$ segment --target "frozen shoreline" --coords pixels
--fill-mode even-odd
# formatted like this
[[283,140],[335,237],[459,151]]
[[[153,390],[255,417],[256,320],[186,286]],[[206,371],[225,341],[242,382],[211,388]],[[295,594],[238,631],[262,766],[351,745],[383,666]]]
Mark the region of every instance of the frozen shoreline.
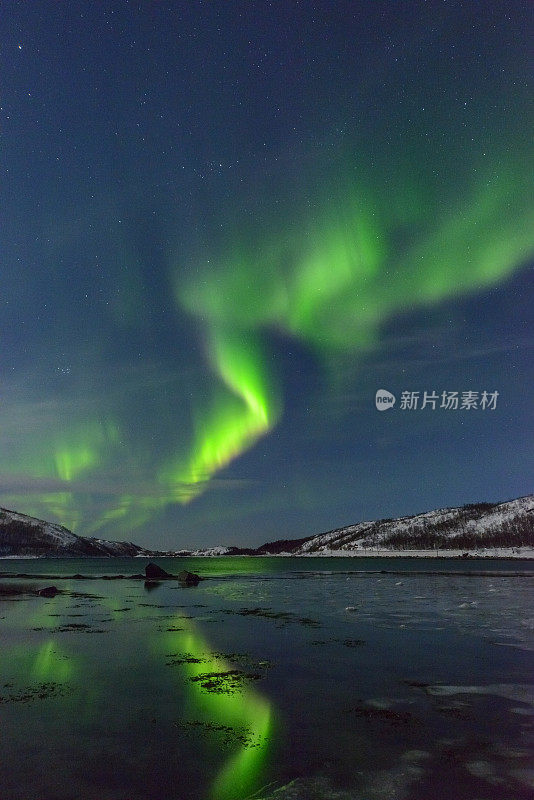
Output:
[[[246,554],[246,557],[259,558],[326,558],[330,557],[343,558],[386,558],[463,559],[467,560],[474,559],[534,560],[534,547],[526,547],[508,548],[488,548],[476,550],[454,549],[412,550],[396,550],[376,548],[360,548],[353,550],[327,550],[299,553],[284,552],[273,554],[266,553],[258,554]],[[196,551],[159,553],[130,557],[147,559],[152,558],[162,559],[167,558],[242,558],[244,554],[220,552],[224,548],[217,548],[217,552],[209,552]],[[65,558],[91,561],[97,559],[112,561],[116,558],[125,558],[121,555],[95,556],[80,556],[76,557],[59,555],[49,556],[19,555],[0,556],[0,561],[19,560],[44,560],[48,561]]]
[[523,546],[510,548],[487,548],[474,550],[458,549],[406,550],[394,550],[382,548],[360,548],[352,550],[343,550],[323,549],[310,552],[248,553],[244,554],[240,553],[221,552],[221,548],[217,548],[217,552],[207,551],[194,551],[169,553],[168,556],[157,557],[213,558],[217,557],[230,558],[250,557],[255,558],[326,558],[330,557],[343,558],[391,558],[458,559],[481,559],[530,560],[534,559],[534,547]]
[[444,550],[437,549],[429,550],[395,550],[375,548],[362,548],[350,551],[344,550],[327,550],[319,552],[294,554],[286,553],[280,555],[290,557],[312,558],[317,557],[342,557],[357,558],[361,557],[414,558],[423,558],[486,559],[534,559],[534,547],[516,547],[514,548],[491,548],[476,550]]

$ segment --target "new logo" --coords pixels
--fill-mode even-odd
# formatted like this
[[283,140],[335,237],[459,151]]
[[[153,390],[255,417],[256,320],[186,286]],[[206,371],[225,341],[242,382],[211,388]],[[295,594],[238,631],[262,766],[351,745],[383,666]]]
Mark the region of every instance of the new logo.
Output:
[[375,404],[377,409],[381,411],[387,410],[393,407],[395,403],[396,399],[394,395],[388,391],[384,389],[380,389],[376,391],[375,400]]

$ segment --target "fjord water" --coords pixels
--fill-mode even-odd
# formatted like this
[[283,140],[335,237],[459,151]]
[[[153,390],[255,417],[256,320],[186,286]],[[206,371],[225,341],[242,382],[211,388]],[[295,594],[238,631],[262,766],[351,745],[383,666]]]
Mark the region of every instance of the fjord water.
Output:
[[39,588],[53,582],[63,592],[52,598],[10,594],[0,601],[0,722],[1,728],[0,797],[4,800],[240,800],[247,798],[429,799],[525,800],[532,797],[534,637],[533,562],[402,559],[268,558],[229,557],[208,559],[157,559],[171,573],[186,568],[210,578],[194,588],[184,589],[176,582],[164,582],[149,591],[141,580],[71,579],[72,574],[107,576],[141,573],[145,562],[137,559],[29,560],[0,562],[0,573],[47,575],[55,579],[2,577],[2,585]]

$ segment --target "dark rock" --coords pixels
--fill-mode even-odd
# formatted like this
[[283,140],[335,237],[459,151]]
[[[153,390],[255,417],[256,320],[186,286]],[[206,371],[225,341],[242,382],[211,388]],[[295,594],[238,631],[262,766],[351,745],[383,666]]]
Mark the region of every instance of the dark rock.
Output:
[[54,586],[49,586],[39,590],[38,594],[43,597],[50,598],[55,597],[59,592],[59,590]]
[[185,586],[197,586],[200,581],[203,580],[199,575],[186,571],[181,571],[177,576],[178,580]]
[[160,581],[149,580],[145,580],[144,585],[145,590],[150,591],[154,590],[156,588],[161,585]]
[[145,576],[147,580],[154,580],[172,578],[173,576],[157,565],[151,562],[145,567]]

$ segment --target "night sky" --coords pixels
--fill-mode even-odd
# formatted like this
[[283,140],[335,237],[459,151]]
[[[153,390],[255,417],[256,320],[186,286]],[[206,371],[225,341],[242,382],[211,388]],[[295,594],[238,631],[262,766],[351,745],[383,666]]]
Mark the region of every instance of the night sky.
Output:
[[[272,539],[301,537],[365,519],[398,516],[466,502],[506,500],[532,491],[534,202],[530,52],[534,26],[532,2],[315,2],[311,0],[180,2],[12,2],[1,4],[1,186],[0,505],[65,525],[77,533],[171,548],[232,544],[255,545]],[[397,397],[392,409],[377,411],[374,393],[384,388]],[[442,407],[443,393],[458,392],[458,408]],[[404,407],[403,392],[419,392],[417,408]]]

